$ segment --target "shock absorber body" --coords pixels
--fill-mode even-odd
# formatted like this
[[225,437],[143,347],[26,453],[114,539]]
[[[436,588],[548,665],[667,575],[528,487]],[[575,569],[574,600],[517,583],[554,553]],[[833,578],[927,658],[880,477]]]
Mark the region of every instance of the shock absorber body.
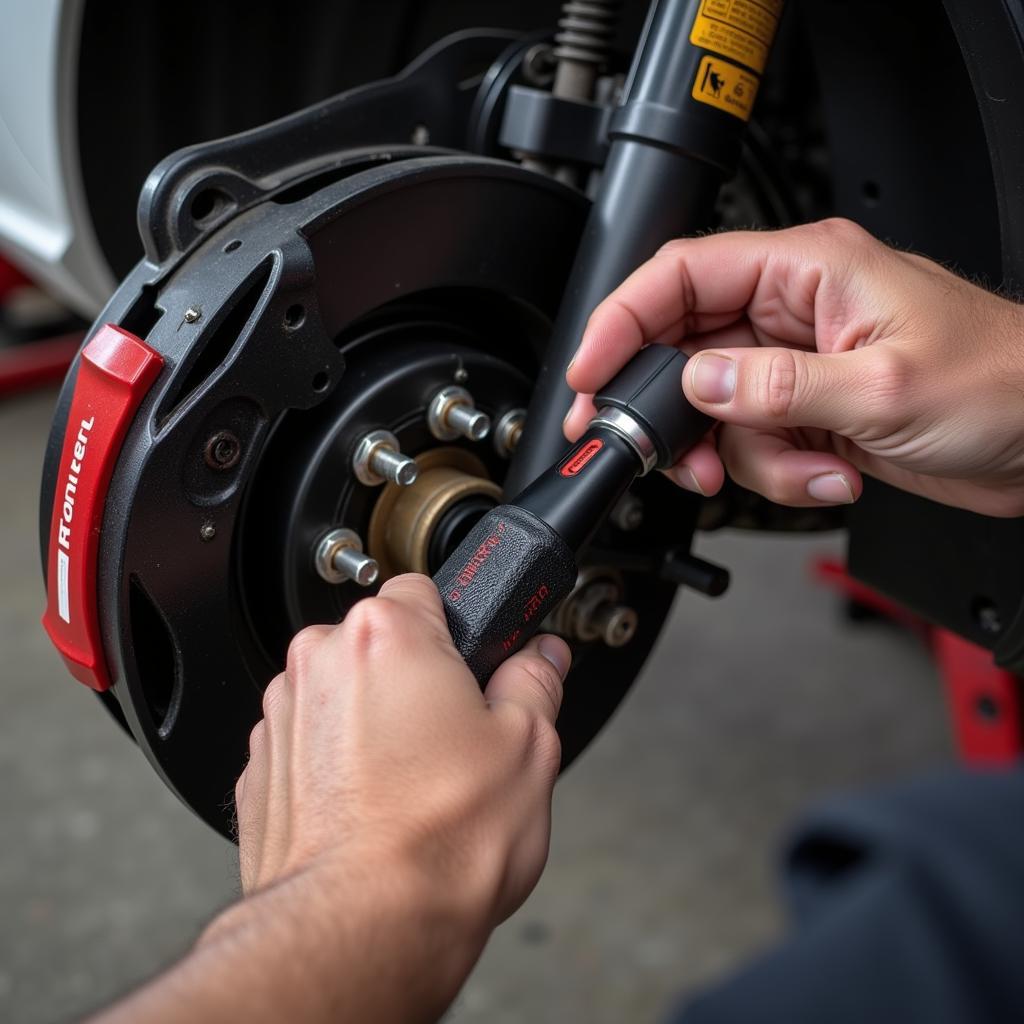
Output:
[[[712,226],[719,187],[736,169],[759,75],[768,56],[782,0],[740,0],[725,6],[757,21],[740,25],[760,33],[756,56],[747,54],[739,64],[731,45],[699,31],[706,21],[707,0],[654,0],[619,104],[608,123],[609,152],[537,382],[523,434],[505,483],[506,494],[517,494],[551,464],[561,447],[561,422],[573,397],[564,380],[565,370],[579,343],[588,318],[598,303],[665,242]],[[748,38],[738,27],[730,38]]]
[[483,684],[504,659],[519,649],[537,632],[543,619],[572,590],[577,576],[576,557],[636,477],[672,465],[709,430],[712,421],[687,403],[681,391],[681,377],[686,358],[679,350],[655,344],[644,349],[594,398],[598,412],[581,439],[517,497],[485,515],[435,575],[455,644],[478,680]]

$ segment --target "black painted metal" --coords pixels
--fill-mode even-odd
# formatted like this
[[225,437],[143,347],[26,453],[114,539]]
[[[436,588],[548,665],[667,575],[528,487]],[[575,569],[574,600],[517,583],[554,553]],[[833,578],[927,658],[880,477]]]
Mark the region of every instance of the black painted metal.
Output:
[[559,98],[544,90],[514,86],[509,89],[499,138],[501,145],[514,152],[524,152],[547,160],[566,161],[593,166],[602,166],[609,152],[607,131],[611,109],[603,104]]
[[463,148],[470,109],[477,95],[477,80],[509,44],[520,37],[512,31],[473,29],[451,35],[430,48],[399,75],[353,89],[250,131],[177,151],[160,162],[147,177],[139,202],[138,221],[147,260],[162,264],[191,250],[204,236],[244,210],[306,182],[320,182],[322,175],[344,175],[354,147],[372,146],[379,159],[387,159],[385,147],[407,148],[419,137],[434,147]]

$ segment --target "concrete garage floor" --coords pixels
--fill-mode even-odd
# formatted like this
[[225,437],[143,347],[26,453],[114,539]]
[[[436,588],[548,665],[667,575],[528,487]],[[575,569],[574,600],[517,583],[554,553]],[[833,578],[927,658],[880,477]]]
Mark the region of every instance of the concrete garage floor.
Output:
[[[698,550],[733,567],[734,588],[718,603],[681,593],[672,622],[624,709],[557,788],[553,850],[545,877],[527,905],[498,931],[451,1015],[459,1023],[657,1021],[676,995],[715,980],[774,939],[782,925],[772,873],[775,850],[794,814],[824,792],[902,777],[951,758],[936,674],[914,640],[884,626],[847,627],[833,598],[808,585],[805,566],[812,552],[838,549],[838,540],[723,535],[704,539]],[[66,1022],[111,999],[186,949],[204,920],[238,893],[234,851],[180,806],[84,688],[68,677],[37,622],[43,601],[36,541],[36,499],[42,451],[54,394],[47,393],[0,404],[0,697],[0,1019],[10,1022]]]

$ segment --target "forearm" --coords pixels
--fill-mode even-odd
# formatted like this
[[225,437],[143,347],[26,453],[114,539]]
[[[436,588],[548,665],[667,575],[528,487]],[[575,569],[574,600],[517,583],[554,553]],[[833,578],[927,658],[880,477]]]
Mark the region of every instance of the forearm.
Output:
[[226,1019],[267,1020],[410,1022],[437,1020],[454,997],[485,944],[486,930],[475,926],[443,894],[431,893],[381,866],[372,878],[354,878],[335,871],[313,869],[287,879],[227,909],[208,927],[192,951],[179,964],[97,1018],[94,1024],[117,1024],[121,1021],[221,1021]]

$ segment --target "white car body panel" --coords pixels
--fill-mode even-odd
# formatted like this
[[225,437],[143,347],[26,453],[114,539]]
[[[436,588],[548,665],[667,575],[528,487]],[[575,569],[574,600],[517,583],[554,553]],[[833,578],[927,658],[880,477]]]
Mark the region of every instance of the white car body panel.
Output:
[[85,316],[94,316],[115,287],[115,281],[97,242],[85,202],[78,159],[75,92],[81,16],[85,0],[0,0],[0,157],[0,250],[41,284]]

